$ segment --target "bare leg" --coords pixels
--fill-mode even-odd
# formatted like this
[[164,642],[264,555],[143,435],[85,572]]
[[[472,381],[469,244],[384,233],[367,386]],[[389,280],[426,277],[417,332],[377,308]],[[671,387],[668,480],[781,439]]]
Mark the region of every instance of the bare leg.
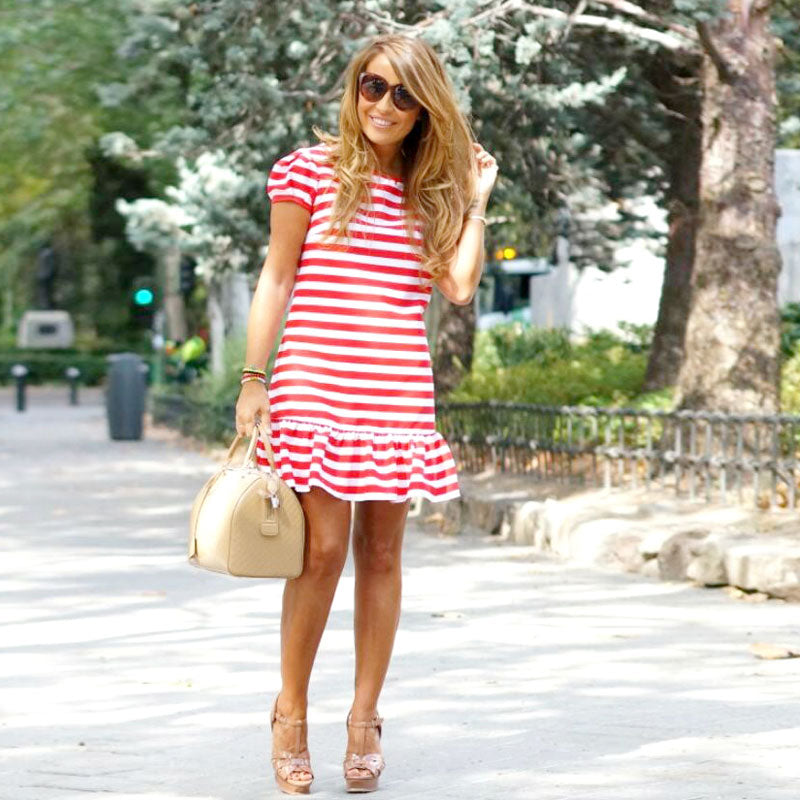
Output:
[[[306,718],[308,689],[312,667],[327,620],[334,595],[347,555],[350,524],[350,502],[335,497],[319,487],[313,486],[309,492],[298,493],[305,519],[306,531],[303,572],[296,578],[286,581],[284,589],[281,622],[281,668],[282,686],[278,702],[278,712],[292,718]],[[274,730],[274,748],[279,749],[292,749],[295,745],[296,730],[285,725],[276,724]],[[302,780],[310,776],[302,768],[291,777]]]
[[[404,530],[410,502],[394,503],[387,501],[360,501],[355,504],[356,510],[353,531],[353,550],[355,569],[355,608],[354,619],[356,658],[355,679],[355,694],[352,710],[352,721],[367,721],[374,715],[390,661],[401,609],[401,555]],[[377,729],[352,727],[348,732],[348,752],[381,752]],[[347,773],[351,777],[367,776],[370,772],[360,769],[353,769]]]

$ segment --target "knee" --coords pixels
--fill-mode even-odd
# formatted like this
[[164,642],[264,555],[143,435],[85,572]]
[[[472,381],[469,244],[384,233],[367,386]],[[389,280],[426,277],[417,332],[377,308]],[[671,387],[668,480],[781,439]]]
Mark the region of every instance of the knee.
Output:
[[337,576],[341,574],[347,556],[347,541],[342,542],[336,537],[317,536],[310,539],[306,553],[304,563],[303,572],[323,578]]
[[354,555],[358,561],[359,568],[374,573],[391,573],[400,569],[401,554],[400,549],[396,541],[390,537],[364,536],[356,535],[354,539]]

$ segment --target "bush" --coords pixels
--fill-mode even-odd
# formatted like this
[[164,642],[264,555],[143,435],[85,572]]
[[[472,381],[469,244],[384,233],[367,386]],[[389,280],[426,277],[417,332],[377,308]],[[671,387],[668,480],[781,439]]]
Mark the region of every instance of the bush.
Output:
[[795,353],[797,344],[800,340],[800,303],[796,302],[790,302],[785,304],[781,311],[781,352],[784,359],[791,359]]
[[482,401],[493,399],[514,402],[553,405],[617,405],[630,403],[640,390],[643,383],[647,361],[646,343],[648,336],[647,330],[640,330],[636,336],[623,338],[610,331],[589,331],[581,344],[572,343],[565,329],[545,330],[514,323],[478,333],[472,371],[446,399],[453,401]]
[[240,382],[246,348],[246,338],[242,336],[226,338],[224,349],[224,361],[225,369],[221,375],[214,375],[210,369],[200,373],[199,377],[185,388],[184,393],[193,400],[202,403],[224,407],[228,406],[236,401],[241,386]]
[[14,380],[10,371],[12,366],[19,363],[23,364],[30,370],[26,380],[31,384],[40,384],[46,382],[62,382],[66,380],[64,373],[67,367],[76,366],[81,372],[80,382],[85,385],[97,385],[107,373],[108,364],[106,354],[80,352],[76,350],[43,350],[13,349],[0,352],[0,384],[6,384]]
[[559,359],[568,357],[571,349],[568,329],[541,329],[519,322],[497,325],[490,329],[476,332],[475,351],[473,358],[473,370],[492,370],[498,367],[507,367],[531,361],[547,364]]
[[[240,382],[246,347],[246,335],[230,337],[225,342],[223,359],[225,368],[221,375],[215,375],[209,370],[200,373],[198,377],[188,384],[169,384],[154,388],[152,394],[154,417],[159,421],[174,425],[186,433],[208,441],[229,442],[235,432],[234,408],[241,386]],[[274,351],[266,368],[268,375],[274,359]],[[171,402],[174,398],[183,398],[183,403]],[[171,404],[176,413],[171,413]]]
[[[209,370],[201,372],[190,384],[172,384],[154,388],[152,393],[154,414],[162,421],[180,428],[184,432],[208,441],[229,442],[235,431],[234,409],[241,387],[240,381],[246,353],[246,333],[229,337],[225,341],[223,358],[224,370],[221,375],[215,375]],[[265,367],[268,381],[275,361],[286,321],[284,317]],[[182,398],[186,402],[178,403],[178,398]]]
[[780,403],[782,412],[788,414],[800,414],[800,342],[796,342],[791,356],[784,361],[781,371],[781,394]]

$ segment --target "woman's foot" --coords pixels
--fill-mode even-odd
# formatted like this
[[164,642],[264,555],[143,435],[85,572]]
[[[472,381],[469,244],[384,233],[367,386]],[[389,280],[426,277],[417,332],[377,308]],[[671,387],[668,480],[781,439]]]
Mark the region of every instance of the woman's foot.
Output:
[[281,790],[287,793],[308,793],[313,777],[310,764],[310,755],[307,745],[307,721],[303,712],[301,716],[295,713],[290,716],[283,714],[278,707],[280,693],[274,700],[270,717],[270,726],[272,734],[272,763],[276,780]]
[[378,788],[378,779],[385,766],[380,743],[383,719],[375,712],[365,717],[358,715],[353,718],[352,711],[348,714],[347,723],[348,737],[347,750],[343,766],[348,792],[363,792],[372,791]]

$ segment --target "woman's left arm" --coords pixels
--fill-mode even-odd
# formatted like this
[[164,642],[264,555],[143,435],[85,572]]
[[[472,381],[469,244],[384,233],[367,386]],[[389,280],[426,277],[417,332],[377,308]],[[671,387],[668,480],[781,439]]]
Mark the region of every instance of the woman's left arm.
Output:
[[469,210],[468,215],[464,222],[458,243],[456,255],[450,264],[447,272],[435,282],[440,291],[449,301],[459,305],[466,305],[472,301],[479,283],[484,265],[484,237],[485,221],[477,217],[485,217],[486,209],[491,192],[496,180],[498,168],[495,159],[476,141],[473,145],[475,149],[479,172],[477,198]]

